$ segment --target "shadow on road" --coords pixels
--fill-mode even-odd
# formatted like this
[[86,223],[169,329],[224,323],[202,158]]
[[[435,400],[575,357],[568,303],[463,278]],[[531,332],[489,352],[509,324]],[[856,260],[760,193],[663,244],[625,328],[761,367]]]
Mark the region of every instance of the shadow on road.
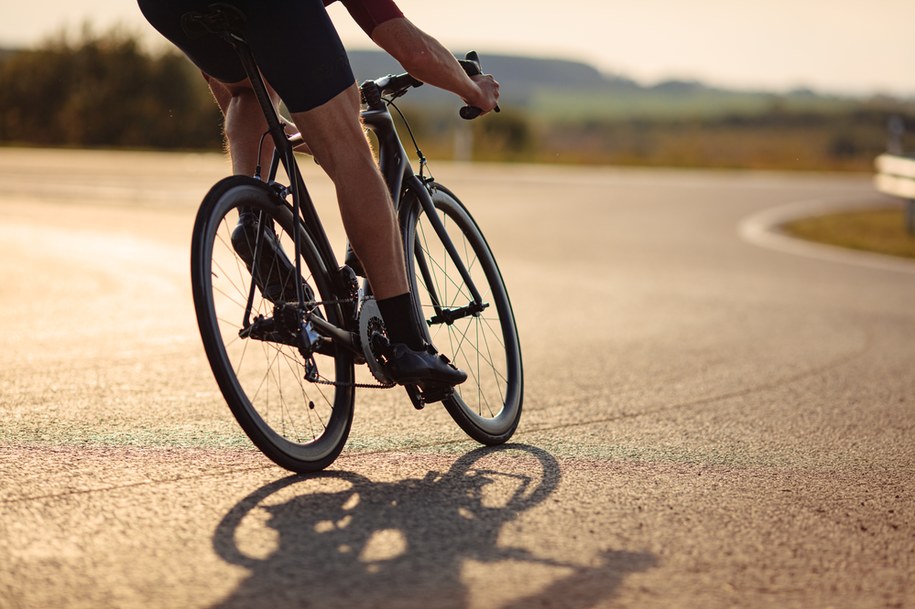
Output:
[[422,479],[408,479],[393,483],[375,482],[352,472],[326,472],[312,477],[290,476],[253,491],[229,511],[214,531],[214,548],[223,559],[250,571],[234,592],[214,608],[297,607],[443,607],[464,608],[480,604],[509,608],[561,606],[566,609],[589,606],[613,597],[624,576],[653,567],[655,559],[647,554],[610,551],[565,562],[528,549],[499,543],[503,527],[553,494],[561,479],[559,464],[548,452],[524,445],[477,449],[459,458],[445,474],[431,472]]

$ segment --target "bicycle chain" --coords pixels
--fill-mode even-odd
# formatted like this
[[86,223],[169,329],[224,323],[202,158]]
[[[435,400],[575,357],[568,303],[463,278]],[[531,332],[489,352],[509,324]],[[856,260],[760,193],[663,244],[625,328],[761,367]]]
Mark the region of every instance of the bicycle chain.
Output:
[[388,384],[346,383],[317,378],[319,379],[312,379],[305,378],[312,383],[321,385],[339,387],[348,387],[366,389],[389,389],[395,387],[396,383]]
[[328,300],[318,301],[308,301],[306,304],[315,308],[319,306],[333,305],[352,304],[356,303],[356,299],[352,298],[345,299]]
[[[310,379],[306,375],[305,380],[314,384],[337,387],[349,387],[363,389],[389,389],[395,387],[395,383],[386,384],[382,383],[371,384],[367,383],[347,383],[327,380],[322,378]],[[312,303],[314,307],[332,305],[353,304],[355,299],[338,299],[334,300],[316,301]]]

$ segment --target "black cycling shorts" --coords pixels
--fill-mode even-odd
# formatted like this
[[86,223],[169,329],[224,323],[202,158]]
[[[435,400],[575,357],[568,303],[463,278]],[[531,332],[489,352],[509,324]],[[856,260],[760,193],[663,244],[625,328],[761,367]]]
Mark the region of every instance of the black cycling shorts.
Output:
[[[301,112],[320,106],[353,85],[355,81],[344,47],[325,9],[323,0],[221,0],[240,9],[246,16],[245,37],[265,78],[276,91],[291,112]],[[182,29],[181,18],[185,12],[205,10],[215,0],[138,0],[141,11],[152,26],[179,48],[205,73],[225,83],[235,83],[245,80],[245,74],[235,52],[229,44],[211,33],[192,38]]]

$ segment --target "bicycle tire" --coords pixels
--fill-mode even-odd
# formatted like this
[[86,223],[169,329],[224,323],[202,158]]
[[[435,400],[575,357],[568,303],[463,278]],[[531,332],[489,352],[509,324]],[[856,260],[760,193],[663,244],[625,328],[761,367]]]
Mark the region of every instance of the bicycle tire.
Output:
[[[352,424],[354,397],[354,368],[352,354],[342,348],[332,350],[330,355],[313,355],[321,378],[334,385],[315,384],[305,379],[305,359],[296,347],[266,338],[258,339],[240,336],[250,293],[252,299],[249,319],[272,314],[274,304],[252,282],[251,271],[233,247],[232,238],[240,208],[253,211],[265,227],[269,219],[282,252],[294,255],[293,226],[300,232],[301,268],[306,282],[316,293],[316,301],[334,301],[333,282],[308,234],[288,203],[261,181],[242,176],[232,176],[217,183],[204,198],[196,218],[192,242],[191,269],[194,300],[198,323],[208,360],[221,392],[238,423],[257,448],[278,465],[296,473],[314,472],[326,468],[336,459],[345,444]],[[322,304],[319,309],[326,319],[339,327],[344,316],[338,304]]]
[[[513,435],[520,421],[523,398],[523,370],[519,337],[512,307],[501,273],[489,246],[473,217],[453,193],[441,185],[431,184],[430,190],[435,209],[484,300],[491,305],[482,312],[451,322],[437,320],[428,283],[432,284],[440,303],[452,309],[468,303],[472,297],[461,275],[456,272],[441,240],[425,216],[425,210],[415,194],[406,194],[402,226],[408,279],[420,319],[424,320],[427,340],[449,356],[455,365],[468,373],[468,380],[455,388],[454,394],[443,401],[445,408],[462,430],[472,438],[486,445],[503,444]],[[425,260],[429,282],[424,277],[421,260]]]

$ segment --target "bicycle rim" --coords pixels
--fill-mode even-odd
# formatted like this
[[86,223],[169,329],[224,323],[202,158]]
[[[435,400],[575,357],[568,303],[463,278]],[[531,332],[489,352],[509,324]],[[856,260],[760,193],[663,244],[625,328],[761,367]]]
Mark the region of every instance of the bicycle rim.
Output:
[[520,345],[512,307],[500,272],[490,249],[475,221],[460,201],[444,187],[437,186],[432,197],[437,214],[478,290],[486,308],[481,312],[454,320],[442,320],[441,310],[455,311],[468,306],[473,300],[472,292],[460,274],[420,203],[414,200],[404,227],[405,247],[409,280],[427,329],[430,341],[440,352],[448,355],[456,366],[468,373],[468,380],[455,388],[455,394],[444,401],[444,405],[461,428],[473,438],[485,444],[499,444],[509,440],[520,420],[523,394],[523,378]]
[[[323,385],[305,380],[307,362],[293,340],[276,340],[268,333],[262,333],[256,338],[242,332],[253,320],[279,318],[274,302],[267,299],[231,240],[242,208],[254,213],[264,225],[272,227],[281,250],[291,262],[294,258],[293,226],[298,227],[302,251],[301,266],[303,278],[315,293],[315,300],[334,300],[331,282],[313,244],[299,222],[294,222],[291,208],[259,181],[236,176],[219,182],[206,197],[197,216],[192,247],[192,278],[198,323],[210,365],[230,409],[252,442],[267,456],[281,466],[295,472],[317,471],[328,466],[339,454],[347,438],[353,416],[353,357],[344,349],[336,349],[332,355],[312,355]],[[341,312],[335,304],[317,309],[330,322],[340,326]]]

